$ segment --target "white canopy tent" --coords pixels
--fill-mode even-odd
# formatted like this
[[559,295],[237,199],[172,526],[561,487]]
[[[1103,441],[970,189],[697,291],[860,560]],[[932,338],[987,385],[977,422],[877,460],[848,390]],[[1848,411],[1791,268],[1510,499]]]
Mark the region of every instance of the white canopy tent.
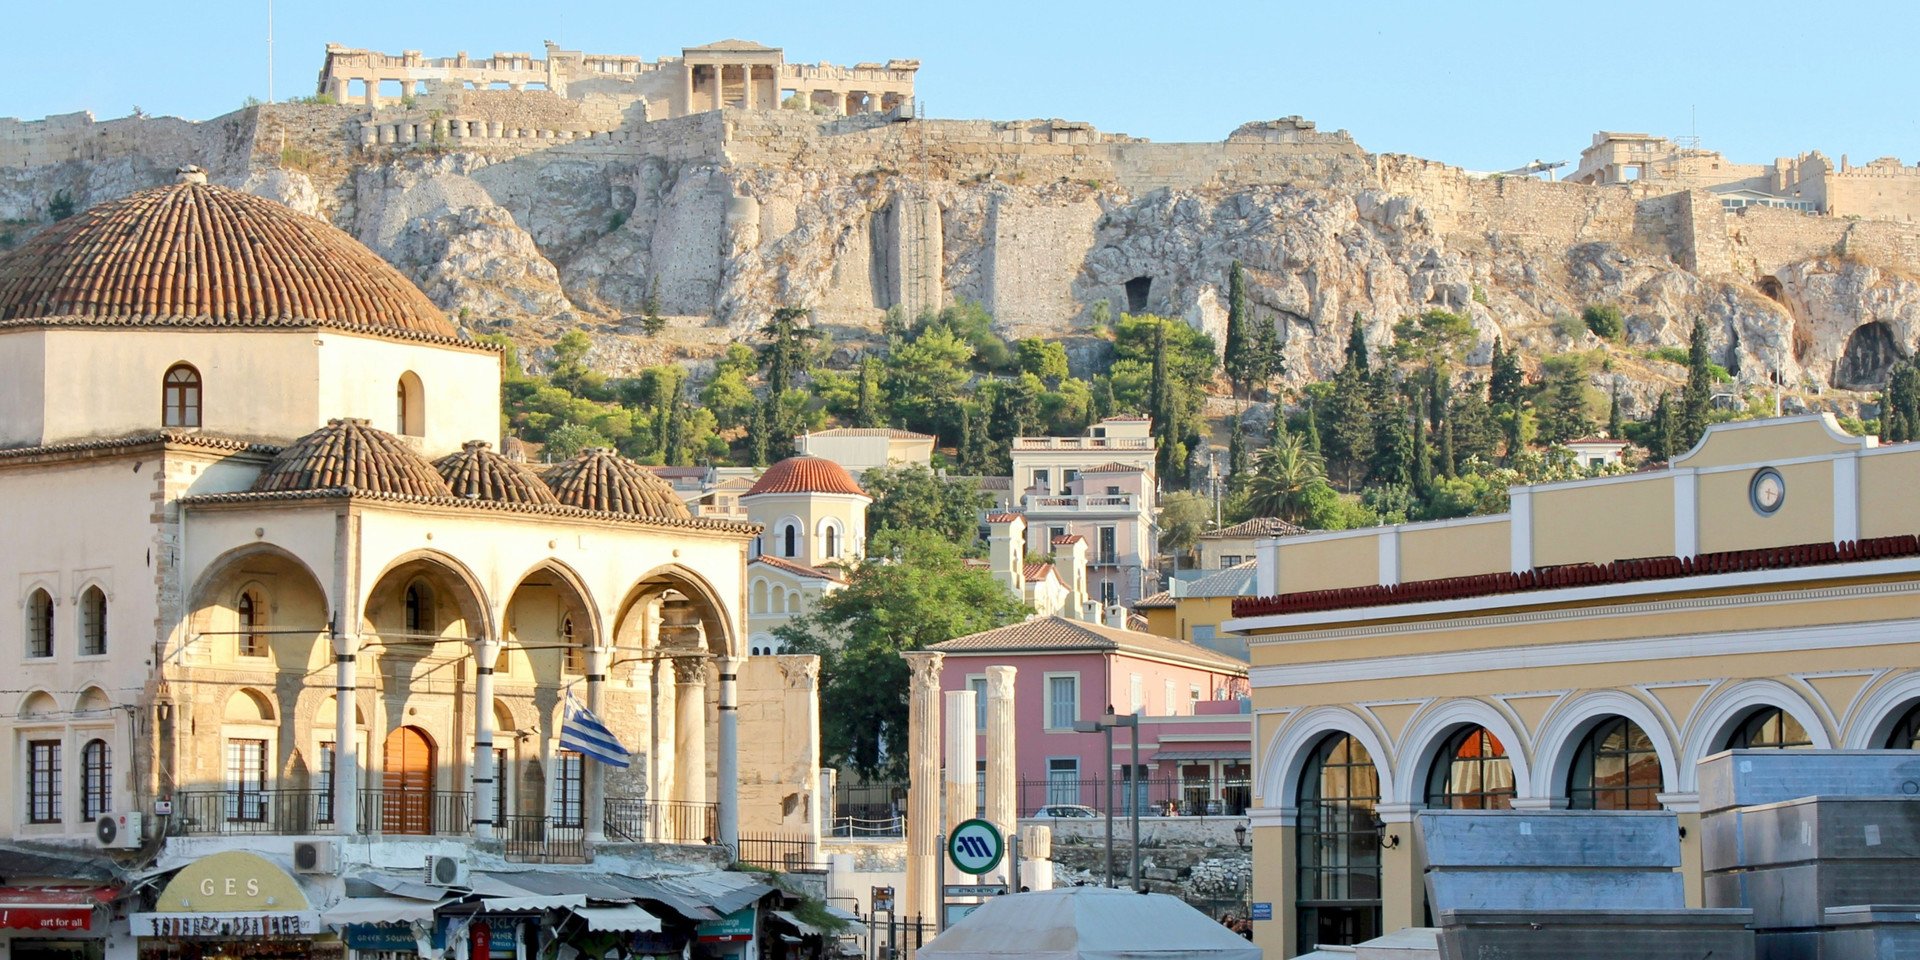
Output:
[[1000,960],[1017,957],[1026,960],[1261,960],[1261,950],[1179,899],[1161,894],[1143,894],[1100,887],[1072,887],[992,898],[917,951],[920,960]]

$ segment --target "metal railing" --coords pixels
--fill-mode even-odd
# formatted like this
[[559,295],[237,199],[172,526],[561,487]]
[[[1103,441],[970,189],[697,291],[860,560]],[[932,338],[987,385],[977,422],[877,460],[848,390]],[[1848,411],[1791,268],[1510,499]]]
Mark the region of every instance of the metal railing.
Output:
[[1021,817],[1034,817],[1046,806],[1084,806],[1103,813],[1108,807],[1109,787],[1116,816],[1130,814],[1133,803],[1138,803],[1140,816],[1243,816],[1251,803],[1251,782],[1245,779],[1209,780],[1171,778],[1143,779],[1131,784],[1126,778],[1060,778],[1056,779],[1027,779],[1019,781],[1017,806]]
[[517,862],[550,863],[576,863],[588,861],[584,824],[546,816],[509,814],[497,827],[507,860]]
[[741,835],[736,858],[740,863],[783,872],[823,872],[826,868],[814,843],[804,838],[794,837]]
[[836,785],[829,835],[836,837],[891,837],[904,835],[904,815],[908,786],[905,782],[842,783]]
[[359,794],[358,827],[361,834],[412,835],[461,835],[470,832],[473,794],[465,791],[387,791],[376,789],[362,789]]
[[[174,794],[170,831],[175,835],[306,835],[333,831],[335,820],[333,798],[326,788],[271,788],[179,791]],[[378,788],[358,791],[357,833],[368,835],[464,835],[470,831],[472,793],[451,791],[414,791],[389,793]]]
[[693,844],[711,843],[718,835],[717,803],[653,800],[642,798],[610,797],[605,799],[604,820],[607,839],[612,841]]

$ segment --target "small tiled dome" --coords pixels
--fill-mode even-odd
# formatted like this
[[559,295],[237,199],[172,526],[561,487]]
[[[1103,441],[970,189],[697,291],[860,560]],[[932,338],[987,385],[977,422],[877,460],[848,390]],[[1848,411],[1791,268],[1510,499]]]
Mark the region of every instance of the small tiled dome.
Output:
[[356,239],[329,224],[262,197],[207,184],[201,174],[189,171],[180,182],[101,203],[47,228],[0,258],[0,321],[61,317],[102,326],[172,326],[279,327],[326,323],[444,337],[458,334],[443,312],[418,287]]
[[690,513],[672,486],[636,462],[620,456],[609,448],[587,448],[574,458],[551,469],[545,480],[561,503],[583,509],[656,519],[689,519]]
[[862,497],[865,493],[847,470],[834,461],[812,456],[797,456],[780,461],[768,469],[744,495],[813,493],[848,494]]
[[465,443],[462,450],[434,462],[434,467],[451,488],[455,497],[509,503],[540,504],[558,504],[558,500],[541,479],[528,467],[492,450],[486,441],[475,440]]
[[255,481],[252,489],[257,492],[279,492],[344,489],[368,493],[392,494],[429,498],[450,498],[453,493],[431,464],[396,436],[370,427],[366,419],[331,419],[326,426],[297,440],[281,451]]

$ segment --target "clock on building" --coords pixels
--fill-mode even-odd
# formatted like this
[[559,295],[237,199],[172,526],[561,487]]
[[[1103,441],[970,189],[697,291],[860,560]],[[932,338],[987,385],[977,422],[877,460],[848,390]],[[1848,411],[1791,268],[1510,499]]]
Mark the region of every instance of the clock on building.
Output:
[[1754,509],[1763,516],[1775,513],[1783,503],[1786,493],[1784,479],[1777,470],[1770,467],[1756,471],[1750,484],[1750,501]]

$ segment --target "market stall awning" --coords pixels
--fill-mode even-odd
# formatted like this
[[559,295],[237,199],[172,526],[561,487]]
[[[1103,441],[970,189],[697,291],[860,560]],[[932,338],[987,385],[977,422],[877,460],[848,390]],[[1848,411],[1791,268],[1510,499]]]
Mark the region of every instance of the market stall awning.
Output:
[[842,907],[830,903],[825,905],[826,912],[844,921],[847,926],[841,931],[843,935],[860,936],[866,936],[869,931],[867,925],[860,920],[856,914]]
[[572,912],[584,920],[589,930],[599,932],[605,931],[622,932],[644,932],[657,933],[663,930],[661,920],[651,913],[636,905],[628,904],[619,906],[581,907],[572,908]]
[[430,922],[439,903],[399,897],[348,897],[320,913],[323,924],[337,928],[353,924]]
[[827,931],[798,918],[792,911],[782,910],[773,910],[772,916],[793,927],[796,931],[805,936],[827,936]]
[[112,901],[117,894],[117,888],[104,886],[0,886],[0,928],[7,929],[53,931],[91,930],[95,907]]
[[1233,748],[1181,749],[1159,750],[1151,759],[1157,761],[1200,761],[1211,760],[1250,761],[1251,747],[1235,747]]

